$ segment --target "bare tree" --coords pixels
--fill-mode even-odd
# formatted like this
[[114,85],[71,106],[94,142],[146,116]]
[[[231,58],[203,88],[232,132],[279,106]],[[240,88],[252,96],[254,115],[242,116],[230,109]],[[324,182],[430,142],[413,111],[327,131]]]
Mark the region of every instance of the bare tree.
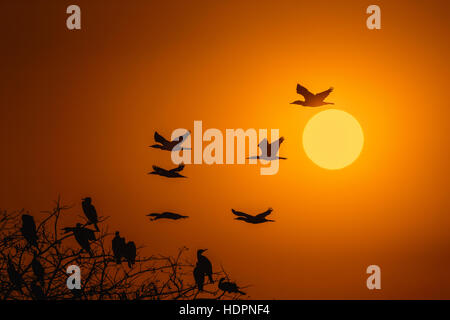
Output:
[[[111,249],[112,236],[105,224],[106,218],[100,219],[101,231],[96,233],[95,240],[90,242],[91,249],[90,253],[83,249],[76,240],[73,232],[63,232],[65,213],[72,208],[62,204],[59,197],[52,210],[39,213],[41,220],[36,222],[35,229],[37,244],[33,245],[25,235],[23,217],[30,214],[23,210],[11,213],[0,211],[0,300],[65,300],[69,299],[92,300],[107,300],[112,299],[129,300],[196,299],[199,294],[192,277],[193,263],[186,259],[188,248],[182,247],[174,257],[161,255],[141,256],[142,247],[138,247],[135,263],[130,266],[126,263],[118,263]],[[71,265],[78,265],[81,270],[81,289],[69,290],[67,286],[67,268]],[[238,299],[240,294],[226,294],[217,288],[217,284],[209,284],[202,295],[208,295],[212,299]],[[215,273],[215,277],[227,276],[223,269],[219,272]],[[89,221],[84,221],[81,228],[89,228]]]

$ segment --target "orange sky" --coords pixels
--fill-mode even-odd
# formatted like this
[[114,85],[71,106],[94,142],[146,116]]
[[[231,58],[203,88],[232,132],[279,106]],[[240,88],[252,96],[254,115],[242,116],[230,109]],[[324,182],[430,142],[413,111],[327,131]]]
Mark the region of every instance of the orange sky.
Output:
[[[209,248],[207,255],[218,269],[221,263],[236,282],[253,286],[247,290],[251,298],[271,299],[430,298],[450,298],[449,173],[449,100],[446,96],[449,73],[449,1],[289,1],[74,1],[2,1],[0,7],[2,50],[1,56],[0,173],[0,208],[9,210],[25,208],[38,216],[60,193],[67,204],[77,204],[72,214],[81,214],[80,198],[91,195],[100,215],[110,216],[109,225],[153,253],[175,254],[179,247],[188,246],[193,260],[196,248]],[[171,167],[170,154],[149,148],[155,130],[166,136],[179,127],[192,129],[194,120],[203,120],[203,128],[277,128],[286,139],[280,151],[290,159],[281,163],[278,175],[262,177],[255,165],[189,165],[183,171],[190,179],[172,180],[146,174],[153,164]],[[301,146],[301,135],[307,120],[319,110],[289,105],[296,98],[295,87],[297,81],[316,92],[335,87],[328,101],[335,101],[335,108],[349,112],[361,123],[366,141],[360,158],[348,168],[335,171],[322,170],[308,159]],[[250,225],[232,219],[231,208],[254,213],[263,211],[272,206],[274,224]],[[175,211],[191,216],[186,221],[150,223],[144,214],[163,210]],[[76,2],[82,9],[82,31],[67,31],[65,8]],[[382,9],[382,30],[370,31],[365,27],[366,6],[377,3]],[[367,290],[365,268],[373,263],[381,267],[382,291]]]

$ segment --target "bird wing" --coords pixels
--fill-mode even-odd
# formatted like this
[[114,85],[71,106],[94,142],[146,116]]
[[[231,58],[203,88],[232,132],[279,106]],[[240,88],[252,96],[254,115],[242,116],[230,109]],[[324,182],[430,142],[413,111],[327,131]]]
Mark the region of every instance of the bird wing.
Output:
[[264,218],[270,214],[273,210],[274,209],[270,208],[268,210],[264,212],[257,215],[256,217],[259,218]]
[[154,135],[154,139],[155,141],[164,145],[170,142],[163,137],[157,132],[155,131]]
[[268,142],[266,138],[264,138],[258,145],[259,148],[261,149],[262,155],[267,155],[268,146]]
[[159,213],[151,213],[146,215],[149,216],[156,217],[160,215]]
[[296,89],[298,94],[302,95],[305,99],[309,99],[315,96],[314,95],[313,93],[312,93],[307,89],[299,84],[297,84],[297,88]]
[[160,168],[162,167],[159,167],[155,165],[152,166],[152,167],[155,172],[159,173],[163,173],[167,170]]
[[185,166],[182,162],[178,167],[170,170],[172,172],[179,172],[183,170]]
[[250,215],[239,211],[237,211],[233,209],[231,209],[232,213],[237,216],[248,218],[252,218],[254,217]]
[[87,240],[94,241],[96,240],[94,231],[90,229],[86,228],[84,228],[84,234]]
[[320,93],[316,94],[316,97],[321,98],[319,99],[323,100],[333,91],[333,87],[330,87],[329,89]]
[[284,140],[284,137],[282,137],[277,140],[277,141],[271,143],[270,147],[271,151],[271,155],[275,155],[277,154],[281,144]]

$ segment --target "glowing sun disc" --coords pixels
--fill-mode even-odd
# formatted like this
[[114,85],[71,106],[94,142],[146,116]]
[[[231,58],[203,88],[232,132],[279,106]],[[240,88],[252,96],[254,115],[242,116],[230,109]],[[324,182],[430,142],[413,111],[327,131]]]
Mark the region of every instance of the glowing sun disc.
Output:
[[303,136],[303,146],[307,155],[314,163],[323,168],[331,170],[341,169],[349,165],[355,161],[361,153],[364,142],[364,137],[362,129],[359,123],[353,116],[346,112],[334,109],[331,109],[317,113],[309,120],[304,129]]

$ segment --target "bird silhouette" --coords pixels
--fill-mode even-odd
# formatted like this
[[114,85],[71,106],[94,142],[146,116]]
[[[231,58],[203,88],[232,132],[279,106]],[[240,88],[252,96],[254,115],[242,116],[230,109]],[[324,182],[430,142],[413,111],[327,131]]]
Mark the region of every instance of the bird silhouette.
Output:
[[236,220],[241,220],[247,222],[247,223],[256,224],[267,222],[274,222],[274,220],[270,220],[265,218],[274,210],[270,207],[268,210],[255,216],[231,209],[233,214],[237,216]]
[[112,241],[112,248],[114,256],[115,259],[117,264],[120,264],[122,261],[122,257],[125,257],[126,253],[125,252],[126,247],[125,238],[121,237],[120,236],[119,231],[115,231],[115,236]]
[[150,218],[151,222],[152,221],[160,219],[166,219],[175,220],[188,218],[188,216],[181,215],[176,213],[168,212],[165,212],[161,213],[152,213],[146,215],[153,218],[154,219]]
[[195,280],[197,287],[199,291],[203,291],[204,281],[205,274],[204,273],[201,269],[199,265],[199,263],[197,263],[193,271],[194,280]]
[[64,233],[72,232],[75,238],[75,239],[81,247],[83,249],[87,252],[88,252],[92,257],[93,253],[90,246],[90,241],[94,241],[96,240],[94,231],[90,229],[86,228],[81,225],[81,223],[77,223],[75,227],[66,227],[62,229],[66,232]]
[[17,290],[21,292],[22,292],[22,286],[24,285],[24,281],[21,274],[17,271],[10,257],[8,257],[7,266],[7,274],[8,272],[9,279],[13,286],[13,289]]
[[181,146],[181,145],[190,134],[189,130],[183,135],[172,141],[169,141],[163,137],[157,132],[155,130],[154,136],[154,140],[158,143],[150,146],[150,147],[159,149],[163,150],[172,151],[189,150],[192,148],[185,148]]
[[214,282],[212,276],[212,265],[210,261],[207,257],[203,256],[203,252],[204,252],[208,249],[199,249],[197,252],[197,266],[201,272],[209,278],[209,282],[212,283]]
[[227,279],[224,277],[220,279],[218,286],[222,291],[229,293],[238,293],[242,295],[246,295],[246,293],[242,291],[239,290],[239,288],[236,283],[228,281],[224,281]]
[[136,246],[134,242],[132,241],[131,241],[126,244],[123,257],[127,260],[129,268],[130,268],[135,264],[136,256]]
[[39,281],[43,286],[44,282],[45,270],[44,268],[35,254],[31,263],[32,268],[33,272],[36,277],[37,281]]
[[34,300],[46,300],[46,297],[42,288],[35,282],[37,281],[33,281],[30,286],[30,290]]
[[312,93],[304,87],[299,84],[297,84],[297,88],[296,89],[298,94],[302,95],[304,97],[305,101],[300,100],[296,100],[290,104],[294,104],[301,105],[307,107],[317,107],[325,105],[333,104],[335,103],[326,102],[322,101],[333,91],[333,88],[331,87],[327,90],[317,94]]
[[288,158],[286,158],[277,156],[281,143],[285,140],[283,136],[276,141],[269,144],[267,139],[265,137],[258,145],[262,152],[260,156],[252,156],[247,159],[261,159],[270,161],[272,160],[283,159],[283,160]]
[[37,234],[35,222],[33,216],[27,214],[23,214],[25,215],[22,215],[22,225],[21,230],[20,228],[22,234],[26,240],[28,244],[28,245],[33,246],[37,248],[38,247],[37,240],[38,239]]
[[153,171],[148,173],[151,174],[158,175],[170,178],[187,178],[179,173],[179,172],[183,170],[185,166],[183,165],[185,164],[180,164],[179,166],[173,169],[169,170],[164,169],[154,165],[153,167]]
[[82,199],[82,208],[85,215],[90,223],[94,224],[96,231],[99,231],[98,224],[97,226],[98,220],[98,216],[95,208],[92,204],[92,199],[89,197],[87,197]]

